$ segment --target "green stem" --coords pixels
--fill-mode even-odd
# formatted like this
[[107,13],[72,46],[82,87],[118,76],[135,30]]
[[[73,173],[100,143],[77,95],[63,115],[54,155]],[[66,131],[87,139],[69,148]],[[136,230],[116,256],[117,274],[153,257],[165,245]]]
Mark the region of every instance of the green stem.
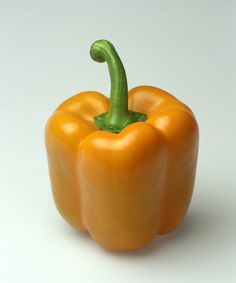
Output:
[[109,41],[105,40],[98,40],[93,43],[90,50],[90,54],[93,60],[100,62],[107,62],[109,70],[111,81],[110,101],[109,112],[103,113],[95,117],[94,116],[95,123],[99,129],[103,130],[117,133],[130,124],[138,121],[142,121],[146,120],[146,114],[141,113],[128,110],[128,93],[127,80],[125,70],[120,58],[116,51],[114,47]]

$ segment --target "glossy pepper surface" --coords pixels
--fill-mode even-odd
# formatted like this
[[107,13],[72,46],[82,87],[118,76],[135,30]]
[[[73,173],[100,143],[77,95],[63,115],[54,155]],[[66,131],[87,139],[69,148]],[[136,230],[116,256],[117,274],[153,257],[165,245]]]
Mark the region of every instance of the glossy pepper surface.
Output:
[[148,244],[157,234],[164,234],[173,231],[182,221],[187,211],[192,195],[196,169],[199,136],[197,122],[190,108],[168,93],[158,88],[149,86],[138,86],[128,91],[125,71],[122,63],[112,44],[105,40],[100,40],[93,43],[90,52],[92,58],[98,62],[107,62],[111,79],[111,89],[110,100],[102,94],[94,91],[82,92],[70,98],[60,105],[49,119],[46,126],[45,136],[52,190],[53,196],[57,207],[61,215],[75,228],[81,230],[87,230],[94,239],[105,248],[116,251],[126,251],[141,248]]

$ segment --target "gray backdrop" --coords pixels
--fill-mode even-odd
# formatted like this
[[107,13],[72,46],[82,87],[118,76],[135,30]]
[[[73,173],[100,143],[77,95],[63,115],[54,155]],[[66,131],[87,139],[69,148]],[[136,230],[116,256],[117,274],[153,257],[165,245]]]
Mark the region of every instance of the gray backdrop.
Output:
[[[182,282],[236,282],[236,274],[234,264],[236,260],[235,239],[236,160],[235,71],[236,64],[235,39],[235,1],[206,0],[192,1],[159,0],[147,1],[132,0],[108,1],[60,1],[56,0],[28,1],[1,1],[0,8],[0,181],[0,282],[84,282]],[[169,91],[191,107],[197,118],[200,128],[200,150],[196,183],[193,199],[185,222],[177,231],[167,236],[159,237],[146,249],[131,254],[113,254],[103,250],[87,236],[71,229],[57,213],[51,195],[43,137],[44,127],[47,119],[59,103],[78,92],[88,90],[97,90],[109,95],[110,82],[106,65],[93,62],[89,56],[90,43],[101,38],[109,39],[116,47],[126,67],[130,88],[142,84],[154,85]]]

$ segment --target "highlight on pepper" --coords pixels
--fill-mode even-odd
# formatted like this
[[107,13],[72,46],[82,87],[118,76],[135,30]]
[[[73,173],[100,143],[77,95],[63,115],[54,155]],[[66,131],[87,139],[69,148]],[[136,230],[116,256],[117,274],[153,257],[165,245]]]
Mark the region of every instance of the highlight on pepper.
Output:
[[142,248],[149,244],[158,234],[166,234],[176,229],[182,222],[187,212],[193,191],[197,162],[199,138],[199,132],[196,119],[190,108],[172,95],[162,89],[151,86],[138,86],[128,91],[126,74],[122,62],[113,45],[108,40],[98,40],[93,43],[90,50],[90,54],[93,60],[100,63],[107,62],[111,82],[110,99],[96,91],[86,91],[77,94],[68,99],[59,106],[48,120],[45,130],[45,140],[52,191],[53,196],[57,209],[67,222],[77,230],[86,230],[96,242],[107,249],[114,251],[127,251]]

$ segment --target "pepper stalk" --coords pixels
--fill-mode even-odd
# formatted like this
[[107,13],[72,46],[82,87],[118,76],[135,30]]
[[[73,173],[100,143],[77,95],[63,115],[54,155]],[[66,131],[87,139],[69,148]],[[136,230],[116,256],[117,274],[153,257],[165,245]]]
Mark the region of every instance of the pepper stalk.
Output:
[[144,121],[147,119],[147,115],[143,113],[132,111],[128,109],[128,90],[126,73],[122,62],[113,45],[108,41],[103,39],[94,42],[91,47],[90,54],[93,60],[100,63],[107,61],[108,67],[111,80],[110,101],[109,111],[94,117],[94,120],[97,127],[102,130],[111,132],[118,133],[128,125],[135,122]]

